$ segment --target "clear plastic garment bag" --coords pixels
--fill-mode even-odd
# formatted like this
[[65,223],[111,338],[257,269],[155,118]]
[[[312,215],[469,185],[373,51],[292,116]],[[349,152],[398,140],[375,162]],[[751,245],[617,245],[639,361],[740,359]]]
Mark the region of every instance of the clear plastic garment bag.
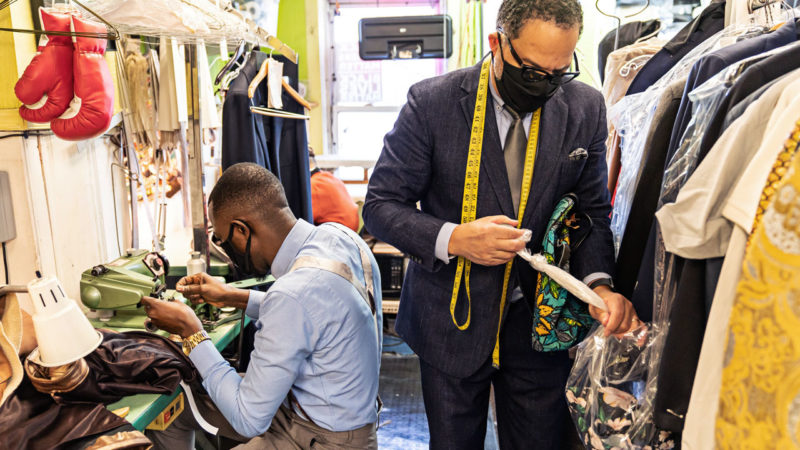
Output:
[[736,42],[736,38],[746,33],[764,29],[761,24],[733,24],[702,43],[689,53],[668,72],[644,92],[626,96],[608,111],[609,119],[619,132],[621,139],[621,169],[614,204],[611,226],[614,237],[615,249],[618,253],[628,219],[639,176],[646,139],[661,95],[666,88],[673,82],[687,76],[694,63],[707,54]]

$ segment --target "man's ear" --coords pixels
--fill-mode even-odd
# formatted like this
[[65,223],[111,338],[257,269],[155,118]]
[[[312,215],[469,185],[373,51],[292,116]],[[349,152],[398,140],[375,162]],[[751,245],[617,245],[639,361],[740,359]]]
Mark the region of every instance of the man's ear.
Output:
[[498,32],[494,32],[489,34],[488,38],[489,42],[490,49],[493,53],[498,49],[500,36]]

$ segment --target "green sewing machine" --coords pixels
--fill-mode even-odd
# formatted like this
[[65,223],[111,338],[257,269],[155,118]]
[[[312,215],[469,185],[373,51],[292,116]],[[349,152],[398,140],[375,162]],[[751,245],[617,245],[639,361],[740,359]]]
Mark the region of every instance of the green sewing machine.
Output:
[[165,277],[169,269],[169,263],[163,255],[145,250],[129,249],[124,255],[109,263],[95,266],[81,273],[80,292],[82,302],[89,308],[98,312],[99,319],[105,326],[127,328],[145,328],[146,316],[143,309],[138,307],[142,296],[165,299],[166,290]]
[[[95,266],[82,273],[80,284],[81,300],[89,308],[98,312],[98,319],[105,326],[115,328],[127,328],[155,330],[146,319],[146,315],[143,309],[139,307],[141,296],[148,296],[165,300],[185,301],[182,295],[174,291],[167,291],[165,278],[169,270],[169,263],[166,257],[159,253],[145,250],[130,249],[121,257],[109,263]],[[221,309],[205,304],[194,305],[194,309],[206,330],[211,330],[220,325],[240,318],[240,314],[232,309]]]

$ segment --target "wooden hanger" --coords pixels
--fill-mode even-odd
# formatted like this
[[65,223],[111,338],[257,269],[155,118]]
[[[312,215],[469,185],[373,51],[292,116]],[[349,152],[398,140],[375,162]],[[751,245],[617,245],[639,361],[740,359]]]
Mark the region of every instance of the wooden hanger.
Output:
[[281,118],[310,120],[310,116],[303,114],[299,114],[271,108],[260,107],[254,106],[250,106],[250,111],[254,113],[266,116],[277,117]]
[[[269,59],[266,59],[262,64],[258,72],[249,85],[248,90],[248,97],[252,99],[258,86],[267,75]],[[306,109],[311,110],[311,105],[306,100],[301,97],[299,93],[295,90],[282,78],[281,81],[282,88],[296,101]]]

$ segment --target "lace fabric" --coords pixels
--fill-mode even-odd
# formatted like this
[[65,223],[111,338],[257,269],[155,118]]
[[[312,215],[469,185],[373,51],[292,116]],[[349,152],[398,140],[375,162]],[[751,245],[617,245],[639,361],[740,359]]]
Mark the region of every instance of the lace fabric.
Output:
[[800,448],[800,277],[800,225],[797,218],[800,214],[800,158],[796,155],[800,133],[800,120],[777,160],[762,194],[762,199],[749,242],[730,320],[716,428],[716,447],[723,449],[758,448]]

